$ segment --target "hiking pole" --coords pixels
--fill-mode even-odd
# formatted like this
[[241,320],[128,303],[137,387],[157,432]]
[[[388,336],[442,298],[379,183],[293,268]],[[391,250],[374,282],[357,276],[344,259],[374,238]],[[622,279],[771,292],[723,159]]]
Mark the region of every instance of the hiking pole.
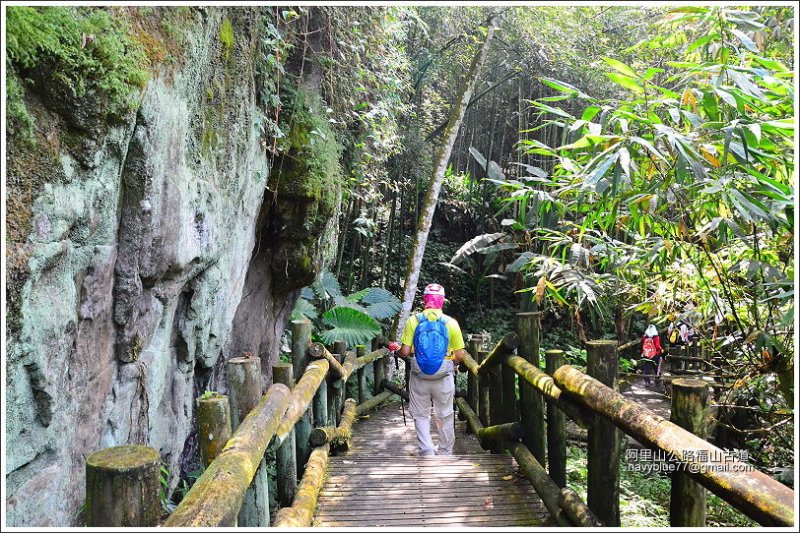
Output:
[[[391,342],[389,345],[389,349],[392,353],[394,357],[395,367],[396,373],[399,373],[399,364],[397,352],[396,352],[399,346],[396,342]],[[407,427],[406,418],[404,407],[404,402],[402,396],[400,397],[402,414],[403,416],[404,426]]]

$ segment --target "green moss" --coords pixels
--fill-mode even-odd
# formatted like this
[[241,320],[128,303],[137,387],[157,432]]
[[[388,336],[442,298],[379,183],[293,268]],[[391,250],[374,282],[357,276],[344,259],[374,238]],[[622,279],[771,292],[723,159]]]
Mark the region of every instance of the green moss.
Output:
[[[136,103],[132,97],[147,82],[146,57],[139,44],[131,38],[121,21],[112,17],[107,10],[97,8],[12,6],[7,9],[7,68],[12,78],[37,80],[42,90],[51,82],[65,85],[75,97],[81,98],[89,91],[95,92],[106,100],[108,111],[111,115],[121,116],[135,107]],[[17,119],[24,116],[20,87],[14,87],[12,80],[7,87],[15,90],[9,93],[9,105],[14,107]]]
[[342,173],[340,163],[342,148],[329,124],[321,99],[300,90],[294,90],[288,117],[288,133],[282,141],[281,150],[286,154],[283,168],[279,176],[281,192],[307,197],[318,202],[318,213],[325,218],[334,210],[338,199],[337,194],[342,182]]
[[232,50],[234,43],[233,27],[231,21],[227,18],[225,18],[220,26],[219,35],[219,39],[223,46],[226,60],[228,59]]
[[23,99],[24,91],[21,80],[13,71],[9,71],[6,81],[7,97],[7,103],[6,128],[9,134],[19,139],[27,145],[31,146],[35,145],[35,137],[33,133],[34,120],[24,103]]

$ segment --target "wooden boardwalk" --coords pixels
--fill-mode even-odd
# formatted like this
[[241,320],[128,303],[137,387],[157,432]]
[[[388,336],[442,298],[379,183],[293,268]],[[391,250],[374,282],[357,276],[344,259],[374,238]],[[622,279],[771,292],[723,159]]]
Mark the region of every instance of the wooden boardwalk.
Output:
[[331,457],[326,480],[319,497],[314,525],[321,527],[449,527],[550,526],[552,522],[541,500],[528,481],[518,473],[518,468],[512,456],[487,454],[481,449],[474,436],[465,434],[463,422],[456,422],[456,443],[453,456],[419,457],[413,422],[406,412],[408,425],[404,427],[399,402],[388,404],[355,424],[351,448],[347,454]]

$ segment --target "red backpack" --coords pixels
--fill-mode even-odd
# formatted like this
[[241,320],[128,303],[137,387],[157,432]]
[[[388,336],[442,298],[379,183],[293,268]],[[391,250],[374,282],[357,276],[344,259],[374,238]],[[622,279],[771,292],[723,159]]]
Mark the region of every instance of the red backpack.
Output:
[[645,357],[652,359],[657,355],[657,350],[653,338],[649,337],[646,337],[643,342],[642,353]]

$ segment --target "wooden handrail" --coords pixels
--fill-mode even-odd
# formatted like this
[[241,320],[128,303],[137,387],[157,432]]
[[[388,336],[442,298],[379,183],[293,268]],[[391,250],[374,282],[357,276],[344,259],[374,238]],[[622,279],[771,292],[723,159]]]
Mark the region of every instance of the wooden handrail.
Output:
[[356,401],[349,397],[345,402],[341,423],[338,427],[320,427],[313,430],[310,437],[311,446],[320,446],[327,443],[334,444],[344,444],[346,448],[346,443],[351,437],[351,431],[353,423],[356,417]]
[[477,369],[477,374],[482,376],[487,374],[490,368],[502,362],[503,357],[511,353],[516,349],[520,342],[519,337],[513,333],[509,333],[501,339],[495,347],[481,363]]
[[328,361],[323,359],[308,364],[302,377],[292,389],[288,407],[279,424],[276,435],[276,445],[280,445],[290,433],[294,426],[307,410],[317,389],[326,376],[329,369],[329,365]]
[[292,506],[280,509],[275,518],[273,527],[307,527],[311,525],[320,490],[325,479],[325,473],[329,457],[329,446],[326,444],[315,448],[312,452],[303,474],[302,479],[294,499]]
[[377,360],[389,354],[388,348],[380,348],[357,358],[354,364],[354,370],[357,370],[372,362]]
[[245,492],[253,479],[266,449],[276,432],[281,416],[288,408],[291,394],[288,388],[281,384],[273,384],[254,409],[248,414],[217,458],[208,467],[196,482],[164,524],[168,527],[231,527],[235,525]]
[[523,379],[534,387],[539,392],[547,402],[556,406],[577,423],[585,429],[590,425],[594,417],[593,413],[589,412],[581,405],[562,393],[561,389],[556,385],[552,377],[538,369],[520,356],[512,355],[505,359],[504,364],[511,368]]
[[[733,460],[720,463],[709,459],[725,457],[724,451],[621,395],[617,392],[569,365],[564,365],[555,372],[553,378],[561,389],[588,408],[612,422],[623,431],[645,445],[666,452],[686,466],[685,473],[714,493],[762,525],[794,526],[794,491],[761,472],[740,461]],[[686,449],[694,451],[694,457],[686,458],[683,453]],[[709,460],[700,460],[699,451],[704,451]]]

